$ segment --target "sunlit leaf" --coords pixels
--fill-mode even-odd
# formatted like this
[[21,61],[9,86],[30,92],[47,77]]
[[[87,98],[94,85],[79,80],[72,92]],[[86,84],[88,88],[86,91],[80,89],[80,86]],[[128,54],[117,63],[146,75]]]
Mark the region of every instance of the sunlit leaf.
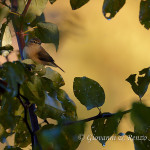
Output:
[[132,89],[135,93],[136,94],[141,98],[143,97],[146,92],[148,88],[148,86],[150,82],[150,68],[146,68],[142,70],[139,72],[140,73],[138,74],[143,76],[139,76],[137,82],[136,81],[136,76],[138,75],[134,74],[130,75],[126,80],[127,81],[131,84]]
[[7,16],[9,12],[9,8],[1,4],[0,5],[0,24],[4,18],[7,17]]
[[56,51],[58,49],[59,41],[59,31],[57,25],[54,24],[49,22],[44,22],[42,23],[43,22],[39,23],[38,22],[37,27],[39,28],[35,29],[35,35],[44,43],[54,43],[56,47]]
[[94,120],[92,126],[91,125],[92,132],[95,138],[97,137],[101,137],[102,138],[97,138],[98,141],[104,146],[105,146],[106,141],[115,133],[117,129],[121,119],[123,115],[121,112],[116,113],[115,115],[108,118],[102,118]]
[[10,30],[8,26],[6,26],[2,40],[2,46],[11,45],[12,45],[12,38]]
[[73,10],[77,9],[81,7],[86,4],[89,0],[70,0],[70,3]]
[[[49,0],[32,0],[30,4],[29,8],[25,17],[25,22],[27,23],[31,23],[35,18],[36,20],[36,16],[40,16],[44,10],[48,1]],[[26,3],[26,1],[22,0],[24,1],[18,1],[18,13],[20,13],[20,15],[23,11],[25,7]]]
[[110,19],[113,18],[124,5],[125,4],[125,0],[104,0],[103,7],[103,13],[106,19]]
[[74,93],[78,100],[85,106],[86,106],[87,110],[89,110],[93,108],[102,106],[104,104],[105,98],[105,94],[103,89],[99,84],[99,83],[93,80],[86,77],[76,77],[74,80],[73,87]]

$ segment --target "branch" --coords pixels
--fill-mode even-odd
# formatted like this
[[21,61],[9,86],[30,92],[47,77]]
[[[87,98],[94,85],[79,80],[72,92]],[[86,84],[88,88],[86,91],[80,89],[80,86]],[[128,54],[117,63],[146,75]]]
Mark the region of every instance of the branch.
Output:
[[[65,126],[66,126],[78,123],[87,122],[98,119],[103,118],[108,118],[113,116],[117,114],[115,113],[101,113],[101,111],[98,115],[88,118],[81,120],[66,122],[62,125]],[[122,111],[123,115],[127,113],[131,112],[131,108],[130,110],[127,110],[123,112]]]
[[31,135],[31,139],[34,139],[32,138],[34,135],[31,129],[27,119],[27,114],[28,106],[24,104],[22,100],[19,95],[17,97],[24,108],[24,121]]
[[31,1],[32,0],[28,0],[28,1],[22,13],[22,17],[24,18],[30,5]]

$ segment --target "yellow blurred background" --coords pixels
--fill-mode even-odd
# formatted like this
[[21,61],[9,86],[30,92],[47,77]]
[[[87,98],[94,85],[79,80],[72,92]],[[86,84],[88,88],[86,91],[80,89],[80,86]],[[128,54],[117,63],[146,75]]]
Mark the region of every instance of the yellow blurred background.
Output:
[[[60,44],[57,54],[53,45],[44,45],[44,46],[52,56],[58,65],[66,71],[65,74],[58,69],[56,69],[62,76],[66,84],[63,88],[69,95],[72,100],[76,103],[78,116],[79,119],[87,118],[98,114],[98,109],[93,109],[89,111],[76,99],[73,93],[73,81],[75,77],[79,77],[86,76],[100,83],[104,90],[105,91],[106,99],[105,103],[102,108],[102,112],[115,112],[121,109],[129,109],[133,101],[137,101],[138,97],[133,92],[129,84],[125,80],[130,74],[137,73],[142,69],[148,67],[150,64],[150,32],[141,25],[139,21],[139,12],[140,0],[134,1],[127,0],[125,5],[113,19],[109,20],[105,19],[102,13],[102,7],[103,1],[97,0],[92,0],[78,10],[72,10],[69,1],[58,0],[52,5],[48,4],[45,10],[46,21],[56,23],[60,30]],[[106,146],[102,147],[98,141],[94,140],[90,142],[85,138],[81,143],[77,150],[119,150],[120,148],[123,150],[133,150],[134,148],[132,141],[124,140],[126,141],[120,140],[110,141],[106,142]],[[122,121],[119,127],[119,131],[124,133],[129,130],[133,132],[133,127],[128,115],[122,119]],[[85,133],[85,137],[92,134],[90,127],[93,121],[87,123],[87,127]],[[143,98],[143,103],[149,104],[148,100],[150,97],[149,89]]]

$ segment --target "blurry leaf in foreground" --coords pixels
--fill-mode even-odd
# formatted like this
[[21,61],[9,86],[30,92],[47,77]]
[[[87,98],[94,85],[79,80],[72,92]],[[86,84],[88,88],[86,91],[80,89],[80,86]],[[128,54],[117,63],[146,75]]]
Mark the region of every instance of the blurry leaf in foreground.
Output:
[[62,127],[58,126],[54,127],[48,125],[46,126],[49,126],[49,129],[44,126],[38,131],[38,138],[41,145],[43,149],[57,149],[66,150],[64,149],[74,150],[78,147],[81,141],[82,140],[77,137],[81,134],[83,135],[84,133],[84,123],[78,123],[76,124]]
[[113,18],[124,5],[125,4],[125,0],[104,0],[103,7],[103,12],[104,16],[106,19],[110,19]]
[[86,106],[87,110],[89,110],[93,108],[102,106],[104,104],[105,100],[105,94],[103,89],[98,82],[95,81],[89,78],[85,77],[76,77],[74,80],[73,87],[74,93],[78,100],[85,106]]
[[140,7],[139,19],[141,24],[144,25],[145,28],[148,29],[150,28],[150,14],[149,16],[150,12],[150,1],[148,0],[141,0]]
[[92,126],[91,125],[92,132],[95,138],[98,137],[102,137],[97,139],[103,146],[104,146],[107,140],[116,132],[121,119],[122,119],[123,113],[119,112],[115,114],[115,115],[108,118],[102,118],[94,120]]
[[77,9],[81,7],[86,4],[89,0],[70,0],[70,3],[73,10]]
[[125,80],[131,84],[132,89],[135,93],[136,94],[141,98],[143,97],[146,92],[148,88],[148,86],[150,82],[150,68],[146,68],[144,69],[140,71],[139,70],[139,75],[141,75],[143,76],[139,76],[137,79],[137,83],[136,80],[136,76],[138,75],[134,74],[131,75]]

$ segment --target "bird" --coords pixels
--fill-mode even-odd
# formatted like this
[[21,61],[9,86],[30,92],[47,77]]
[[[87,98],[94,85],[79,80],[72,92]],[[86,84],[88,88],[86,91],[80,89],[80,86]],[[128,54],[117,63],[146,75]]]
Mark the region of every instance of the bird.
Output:
[[41,45],[41,40],[38,38],[33,38],[31,39],[30,39],[28,43],[26,45],[23,50],[23,58],[26,59],[31,59],[35,62],[39,64],[48,65],[55,67],[57,67],[64,72],[64,70],[56,64],[54,60],[46,51]]

